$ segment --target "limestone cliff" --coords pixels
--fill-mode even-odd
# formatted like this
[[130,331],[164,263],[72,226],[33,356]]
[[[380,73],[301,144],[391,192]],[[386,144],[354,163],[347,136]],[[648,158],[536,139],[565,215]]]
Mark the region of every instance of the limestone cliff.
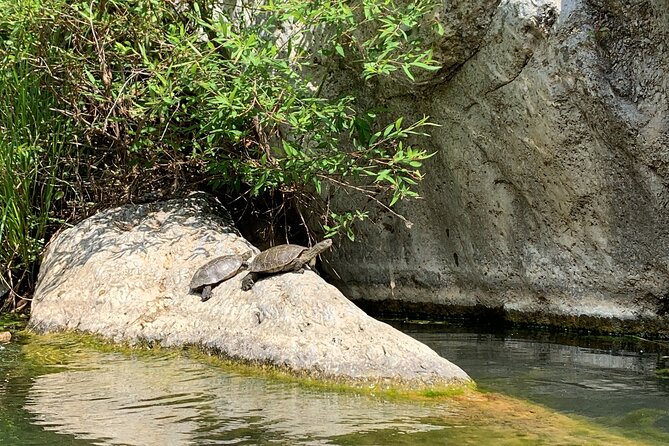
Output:
[[515,319],[542,322],[544,317],[567,316],[574,325],[593,326],[581,316],[603,317],[618,320],[608,328],[666,330],[669,307],[669,119],[667,93],[669,78],[669,3],[660,0],[640,1],[590,0],[545,1],[511,0],[498,2],[470,0],[466,2],[446,2],[439,14],[447,33],[438,43],[445,68],[418,88],[380,88],[372,93],[385,105],[415,117],[429,115],[439,126],[426,147],[438,152],[426,166],[427,177],[420,189],[424,200],[400,204],[399,210],[415,223],[411,229],[387,216],[378,216],[376,223],[363,229],[366,242],[335,249],[331,263],[341,277],[350,298],[443,304],[448,308],[478,304],[503,309]]

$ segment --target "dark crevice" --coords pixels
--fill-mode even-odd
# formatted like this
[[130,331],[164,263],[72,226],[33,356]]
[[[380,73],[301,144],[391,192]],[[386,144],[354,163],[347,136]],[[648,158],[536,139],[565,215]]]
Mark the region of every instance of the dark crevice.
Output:
[[510,79],[499,84],[495,86],[491,89],[484,92],[482,96],[487,96],[487,95],[496,91],[515,81],[522,73],[525,68],[529,63],[532,58],[533,54],[534,53],[530,53],[525,55],[523,62],[520,68],[514,76]]

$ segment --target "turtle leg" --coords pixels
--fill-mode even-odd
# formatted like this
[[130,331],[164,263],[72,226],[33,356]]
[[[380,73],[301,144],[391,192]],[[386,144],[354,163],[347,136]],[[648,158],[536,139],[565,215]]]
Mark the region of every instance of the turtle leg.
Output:
[[212,294],[212,287],[209,285],[208,285],[204,287],[201,294],[201,301],[204,302],[210,299],[210,298]]
[[241,284],[241,288],[243,291],[247,291],[251,289],[253,286],[258,277],[258,274],[251,272],[250,272],[242,279]]

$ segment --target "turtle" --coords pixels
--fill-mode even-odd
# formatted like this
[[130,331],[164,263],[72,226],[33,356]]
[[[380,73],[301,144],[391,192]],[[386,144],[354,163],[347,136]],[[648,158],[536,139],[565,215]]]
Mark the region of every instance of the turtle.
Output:
[[248,266],[249,273],[242,280],[242,290],[247,291],[251,289],[257,279],[261,276],[275,274],[292,271],[302,273],[307,265],[313,267],[315,263],[315,257],[332,246],[332,239],[326,239],[309,248],[295,244],[289,244],[279,245],[268,249],[258,254]]
[[201,293],[201,301],[205,302],[211,297],[212,289],[224,281],[233,277],[242,270],[248,267],[247,261],[250,257],[250,251],[242,255],[234,254],[217,257],[208,262],[198,269],[193,276],[190,283],[190,292]]

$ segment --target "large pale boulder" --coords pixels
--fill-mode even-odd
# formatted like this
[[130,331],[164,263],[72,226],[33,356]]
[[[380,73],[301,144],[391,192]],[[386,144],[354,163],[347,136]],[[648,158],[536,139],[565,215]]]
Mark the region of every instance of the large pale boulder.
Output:
[[226,356],[253,362],[269,363],[295,371],[321,377],[367,382],[400,383],[414,387],[467,383],[471,380],[462,370],[414,339],[368,316],[313,272],[282,274],[260,280],[248,293],[241,290],[242,273],[216,287],[210,300],[202,303],[199,295],[189,294],[189,282],[195,270],[213,257],[257,250],[235,232],[228,221],[218,217],[204,196],[147,205],[127,206],[100,213],[63,232],[53,239],[43,261],[29,325],[37,331],[76,330],[97,334],[118,341],[136,342],[140,341],[157,342],[164,346],[198,345]]
[[499,310],[514,320],[596,328],[669,332],[669,98],[669,3],[661,1],[596,1],[506,0],[499,2],[469,0],[465,2],[445,2],[441,15],[447,35],[463,38],[449,54],[449,40],[437,52],[448,67],[413,92],[385,86],[367,95],[411,118],[429,115],[440,126],[421,145],[438,153],[426,164],[426,179],[419,190],[425,199],[397,207],[415,223],[410,230],[391,217],[375,216],[375,223],[362,229],[366,249],[352,245],[333,252],[331,263],[343,280],[348,297],[367,301],[371,307],[451,313],[478,305]]

